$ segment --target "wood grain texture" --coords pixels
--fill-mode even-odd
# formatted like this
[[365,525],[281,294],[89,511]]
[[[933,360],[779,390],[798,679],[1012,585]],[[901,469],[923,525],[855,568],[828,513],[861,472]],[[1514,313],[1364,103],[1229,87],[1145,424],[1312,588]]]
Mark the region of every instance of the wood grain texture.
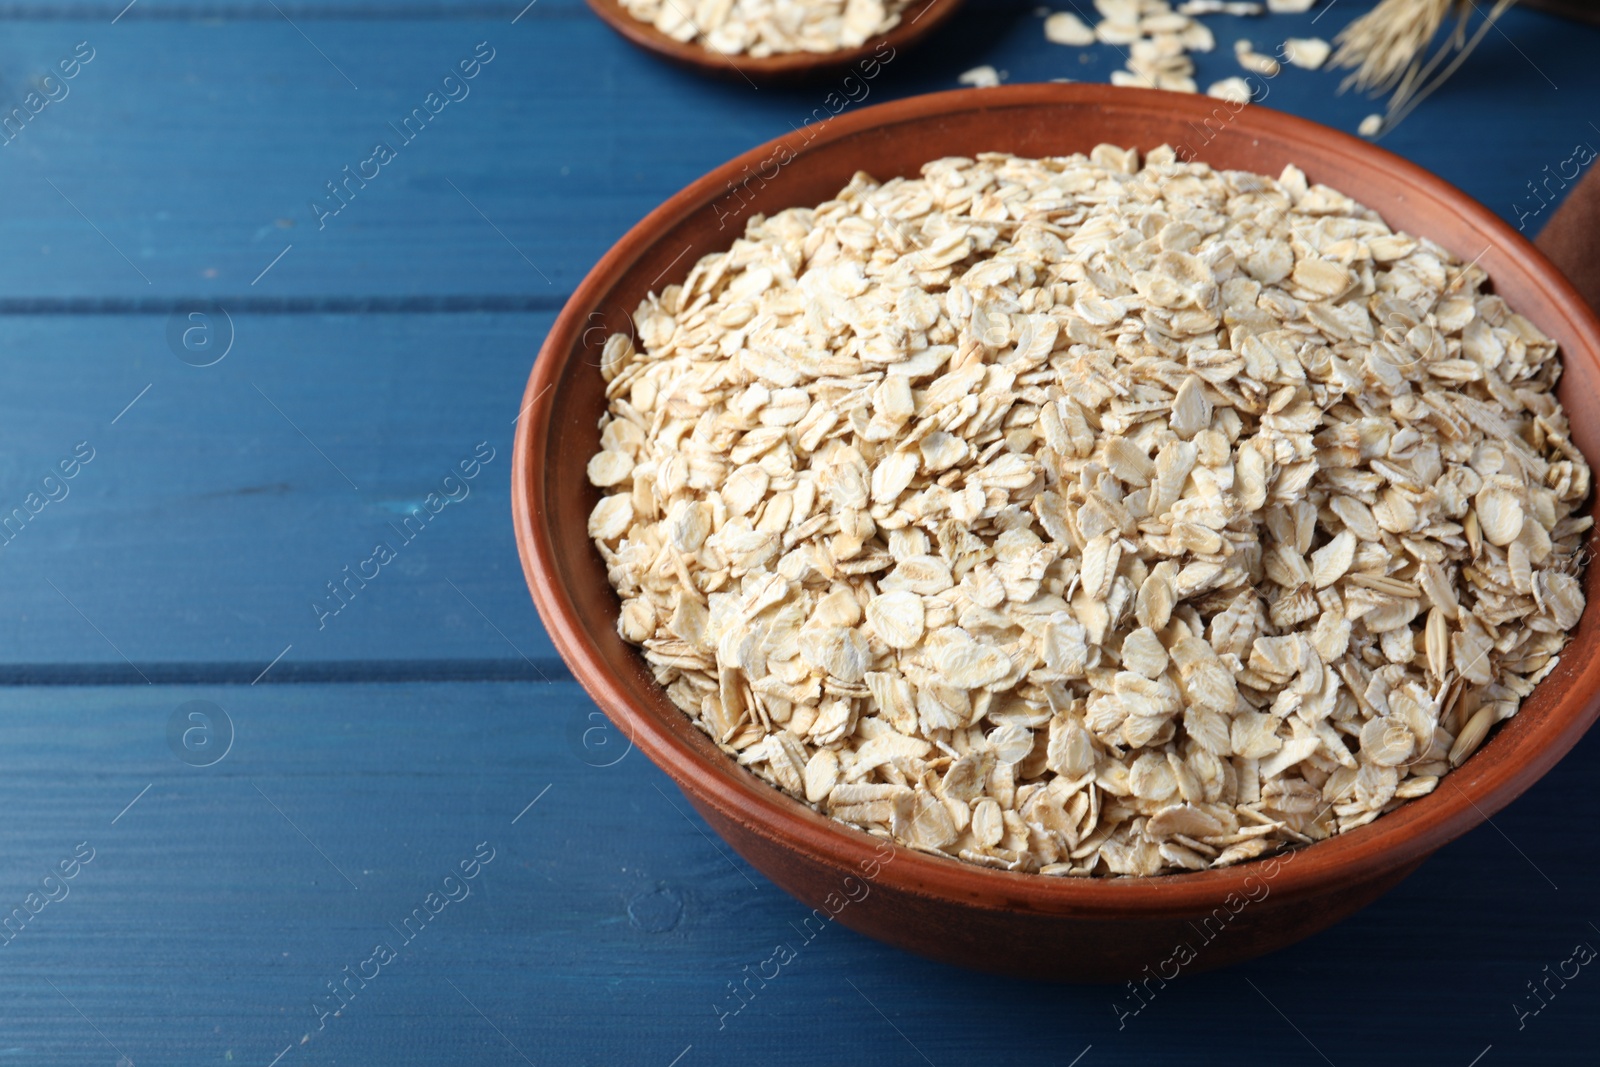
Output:
[[[0,328],[10,371],[0,403],[0,508],[14,507],[78,440],[92,440],[98,456],[0,557],[1,902],[9,913],[80,840],[99,850],[62,899],[31,918],[0,966],[0,1057],[25,1064],[114,1064],[123,1051],[137,1064],[428,1064],[621,1064],[819,1063],[1176,1064],[1237,1062],[1241,1044],[1264,1063],[1582,1062],[1600,1039],[1600,980],[1580,976],[1520,1027],[1513,1008],[1600,923],[1592,861],[1594,737],[1502,815],[1442,852],[1376,906],[1297,947],[1242,968],[1174,981],[1119,1028],[1115,995],[985,978],[918,961],[831,924],[721,1029],[714,1009],[808,914],[740,861],[727,858],[670,784],[634,752],[615,765],[576,686],[533,682],[550,653],[518,575],[503,472],[490,468],[398,565],[320,633],[308,597],[478,440],[508,441],[520,386],[555,309],[610,242],[668,195],[744,149],[826,112],[824,89],[755,92],[708,82],[637,54],[573,0],[515,4],[350,0],[144,0],[95,2],[0,2],[0,98],[10,104],[83,39],[97,57],[0,155]],[[1529,191],[1586,139],[1599,145],[1597,31],[1514,11],[1456,79],[1383,143],[1515,219],[1519,202],[1534,228],[1550,214]],[[958,73],[987,61],[1017,80],[1105,79],[1120,57],[1047,45],[1029,3],[972,1],[952,24],[871,82],[869,102],[954,86]],[[502,848],[481,881],[317,1036],[310,1000],[485,838]],[[497,59],[320,233],[307,202],[483,39]],[[218,299],[235,316],[239,348],[204,371],[178,362],[164,340],[167,319],[197,299]],[[1202,82],[1235,73],[1231,41],[1331,33],[1370,3],[1343,0],[1331,14],[1213,21],[1220,48],[1198,62]],[[166,747],[167,718],[195,698],[219,703],[236,722],[236,748],[216,767],[188,768]],[[1337,73],[1285,71],[1265,103],[1351,130],[1372,104],[1335,93]],[[250,388],[253,380],[362,487],[358,494]],[[42,578],[51,579],[157,683],[148,686]],[[253,689],[246,684],[289,642],[296,646]],[[508,821],[547,784],[551,790],[513,827]],[[354,891],[316,851],[319,847],[362,887]]]
[[[0,430],[0,518],[26,506],[29,493],[45,494],[43,478],[82,441],[95,455],[38,514],[0,530],[0,664],[111,664],[114,681],[140,681],[134,667],[176,663],[238,664],[246,682],[290,643],[283,667],[318,661],[494,660],[525,672],[560,671],[522,584],[509,517],[510,444],[521,380],[551,319],[545,314],[236,315],[233,350],[212,367],[198,368],[179,361],[167,344],[168,316],[0,317],[0,345],[38,355],[24,386],[10,393]],[[376,568],[363,565],[380,541],[393,547],[396,558]],[[429,493],[460,498],[430,513]],[[476,478],[460,479],[460,462],[477,463]],[[478,463],[482,442],[494,459]]]

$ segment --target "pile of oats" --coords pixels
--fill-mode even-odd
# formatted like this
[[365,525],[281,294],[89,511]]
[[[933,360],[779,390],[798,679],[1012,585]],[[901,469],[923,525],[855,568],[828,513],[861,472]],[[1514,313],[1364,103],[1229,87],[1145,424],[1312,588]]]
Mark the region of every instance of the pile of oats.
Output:
[[[1194,93],[1198,91],[1191,53],[1209,53],[1216,47],[1213,32],[1194,16],[1220,14],[1245,17],[1260,15],[1265,9],[1275,13],[1301,13],[1310,9],[1312,0],[1268,0],[1266,7],[1254,2],[1226,2],[1222,0],[1185,0],[1175,7],[1166,0],[1094,0],[1094,7],[1102,18],[1091,26],[1071,11],[1049,13],[1043,21],[1045,38],[1053,43],[1079,48],[1101,43],[1116,47],[1125,59],[1125,69],[1110,73],[1112,85]],[[1319,38],[1290,38],[1278,48],[1279,58],[1304,69],[1318,70],[1327,60],[1332,47]],[[1234,48],[1236,60],[1244,70],[1269,78],[1277,76],[1282,68],[1277,58],[1257,52],[1249,41],[1237,41]],[[1206,90],[1208,96],[1247,104],[1254,96],[1246,80],[1236,76],[1213,82]]]
[[1289,167],[1277,180],[1178,162],[1169,147],[1148,155],[1101,145],[1086,157],[939,159],[914,180],[857,177],[830,202],[750,220],[744,237],[638,308],[636,336],[610,336],[601,363],[610,402],[589,477],[606,492],[588,523],[622,602],[619,624],[676,704],[743,766],[825,814],[912,847],[997,868],[1063,875],[1146,875],[1223,866],[1351,829],[1433,789],[1549,671],[1584,606],[1577,574],[1591,476],[1552,390],[1560,371],[1555,344],[1485,289],[1486,274],[1427,240],[1392,232],[1373,212]]
[[625,11],[677,41],[698,43],[716,53],[757,57],[797,52],[826,53],[855,48],[897,25],[910,0],[621,0]]

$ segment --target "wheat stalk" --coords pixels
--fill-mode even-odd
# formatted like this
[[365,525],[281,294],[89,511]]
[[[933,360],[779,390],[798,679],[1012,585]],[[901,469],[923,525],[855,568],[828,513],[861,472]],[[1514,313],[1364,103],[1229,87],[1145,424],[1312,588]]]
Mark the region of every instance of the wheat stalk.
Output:
[[[1353,71],[1341,85],[1341,92],[1352,87],[1377,95],[1390,94],[1383,129],[1391,129],[1457,70],[1497,20],[1517,0],[1497,0],[1469,38],[1467,31],[1472,15],[1482,11],[1473,0],[1383,0],[1373,10],[1349,23],[1335,38],[1338,48],[1330,63]],[[1453,14],[1456,22],[1430,57],[1425,53],[1447,18]]]

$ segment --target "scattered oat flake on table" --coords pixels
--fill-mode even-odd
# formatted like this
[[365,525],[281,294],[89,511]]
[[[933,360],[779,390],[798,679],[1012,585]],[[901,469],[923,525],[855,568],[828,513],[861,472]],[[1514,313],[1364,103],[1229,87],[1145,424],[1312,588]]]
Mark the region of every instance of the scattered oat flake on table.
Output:
[[957,79],[960,84],[976,88],[998,87],[1001,83],[1001,74],[992,65],[982,65],[963,72]]
[[1044,32],[1047,40],[1059,44],[1073,46],[1087,46],[1096,43],[1095,32],[1075,14],[1068,12],[1057,12],[1049,15],[1044,21]]
[[1275,77],[1280,71],[1280,66],[1276,60],[1271,57],[1255,52],[1251,42],[1241,38],[1235,42],[1234,49],[1237,60],[1244,69],[1269,77]]
[[1119,70],[1109,73],[1110,82],[1113,86],[1152,89],[1158,88],[1156,77]]
[[1331,54],[1331,47],[1328,42],[1319,38],[1289,38],[1284,43],[1282,53],[1289,63],[1303,69],[1314,70],[1321,68]]
[[1206,89],[1206,95],[1215,98],[1244,104],[1250,102],[1253,94],[1249,84],[1243,77],[1233,76],[1213,83]]
[[1314,5],[1316,0],[1266,0],[1266,5],[1269,12],[1284,14],[1294,14],[1308,12]]
[[1191,21],[1189,25],[1179,34],[1179,39],[1184,48],[1190,51],[1209,52],[1215,48],[1215,39],[1211,30],[1203,24]]
[[618,625],[677,707],[740,765],[822,814],[921,850],[989,867],[1059,876],[1149,875],[1229,865],[1352,830],[1427,792],[1473,753],[1553,668],[1584,607],[1581,574],[1591,476],[1553,391],[1561,370],[1555,343],[1491,292],[1486,272],[1427,240],[1392,232],[1374,212],[1288,166],[1276,179],[1101,144],[1088,154],[1040,161],[995,154],[927,163],[920,177],[879,182],[860,173],[832,201],[752,218],[742,236],[639,305],[631,330],[609,336],[598,360],[609,400],[590,474],[602,494],[588,525],[621,602]]
[[1376,136],[1383,129],[1384,115],[1374,113],[1365,117],[1358,126],[1358,132],[1361,136],[1368,137]]
[[1098,40],[1102,43],[1120,46],[1130,44],[1142,38],[1142,32],[1136,23],[1127,23],[1106,19],[1096,24],[1094,31]]

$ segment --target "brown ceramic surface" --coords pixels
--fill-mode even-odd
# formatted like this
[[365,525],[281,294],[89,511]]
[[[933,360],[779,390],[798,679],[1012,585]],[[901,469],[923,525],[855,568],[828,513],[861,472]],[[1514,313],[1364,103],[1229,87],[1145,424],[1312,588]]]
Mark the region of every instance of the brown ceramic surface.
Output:
[[869,39],[860,47],[827,53],[794,53],[761,57],[723,54],[696,43],[681,43],[628,13],[618,0],[586,0],[593,11],[613,29],[634,44],[681,65],[703,73],[758,85],[800,82],[832,74],[843,76],[859,62],[874,59],[879,63],[889,62],[901,51],[917,43],[953,15],[962,0],[914,0],[902,14],[901,20],[884,35]]
[[[614,626],[619,604],[586,532],[586,517],[599,496],[584,477],[604,402],[598,359],[605,336],[623,328],[643,294],[682,280],[700,255],[726,249],[749,214],[828,200],[860,168],[882,179],[916,173],[923,161],[993,150],[1040,157],[1088,150],[1100,141],[1142,148],[1187,144],[1207,163],[1275,176],[1286,163],[1378,210],[1392,226],[1429,237],[1487,269],[1499,294],[1561,343],[1566,367],[1561,389],[1579,446],[1593,463],[1600,458],[1600,324],[1543,256],[1490,211],[1438,178],[1381,149],[1316,124],[1254,105],[1235,115],[1210,98],[1088,85],[1029,85],[944,93],[868,108],[789,135],[737,158],[680,192],[627,233],[590,273],[559,316],[533,369],[515,446],[512,507],[527,581],[555,645],[596,702],[683,789],[699,812],[748,861],[809,906],[826,908],[848,927],[928,956],[991,971],[1075,980],[1120,980],[1149,967],[1168,970],[1180,942],[1198,950],[1190,971],[1223,965],[1282,947],[1358,910],[1406,876],[1431,852],[1485,820],[1530,786],[1573,746],[1600,711],[1600,656],[1595,655],[1597,611],[1587,611],[1561,664],[1487,744],[1431,794],[1352,832],[1297,852],[1289,863],[1260,860],[1223,870],[1141,879],[1066,879],[993,871],[900,848],[883,864],[880,840],[831,821],[763,783],[722,754],[669,702]],[[1590,567],[1584,585],[1592,602],[1600,593],[1600,567]],[[731,195],[728,186],[747,174],[759,176]]]

